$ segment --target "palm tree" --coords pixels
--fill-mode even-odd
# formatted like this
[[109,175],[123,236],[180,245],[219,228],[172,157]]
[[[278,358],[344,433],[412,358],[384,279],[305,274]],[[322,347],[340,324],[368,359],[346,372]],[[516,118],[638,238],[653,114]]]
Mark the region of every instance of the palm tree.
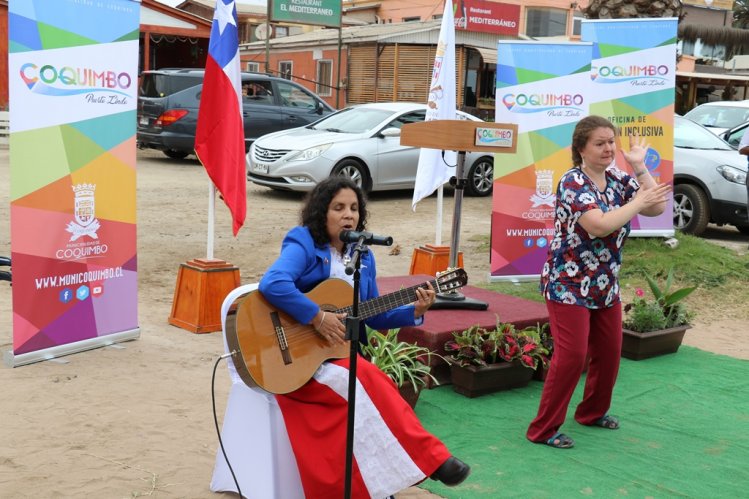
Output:
[[678,17],[680,20],[683,16],[683,6],[681,0],[590,0],[588,7],[581,9],[588,19],[609,19],[632,18]]

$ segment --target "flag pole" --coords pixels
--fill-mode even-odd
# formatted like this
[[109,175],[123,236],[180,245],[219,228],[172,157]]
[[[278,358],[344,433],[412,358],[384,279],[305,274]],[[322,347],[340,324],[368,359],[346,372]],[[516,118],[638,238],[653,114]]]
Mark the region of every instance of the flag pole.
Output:
[[246,217],[246,182],[244,141],[238,27],[235,0],[218,0],[215,6],[195,136],[195,153],[210,178],[209,186],[207,232],[207,258],[194,258],[180,265],[169,323],[195,333],[222,331],[221,304],[225,296],[241,284],[239,269],[226,261],[214,258],[216,189],[221,193],[221,198],[232,214],[232,233],[236,236]]
[[211,261],[214,257],[214,245],[215,223],[215,195],[216,189],[212,182],[209,181],[208,211],[207,232],[207,254],[206,258]]
[[[448,248],[442,246],[444,199],[444,185],[452,176],[457,155],[455,151],[438,148],[426,148],[422,147],[419,154],[412,204],[412,210],[416,210],[416,205],[423,199],[437,192],[435,227],[435,245],[429,244],[414,249],[410,273],[426,273],[432,275],[436,272],[445,269],[444,263]],[[455,31],[452,2],[444,1],[444,9],[439,34],[436,42],[434,62],[432,69],[432,75],[427,96],[427,106],[424,121],[449,120],[456,120],[455,43]]]
[[442,245],[442,236],[443,214],[443,185],[440,185],[437,191],[437,203],[436,224],[435,245],[438,246]]

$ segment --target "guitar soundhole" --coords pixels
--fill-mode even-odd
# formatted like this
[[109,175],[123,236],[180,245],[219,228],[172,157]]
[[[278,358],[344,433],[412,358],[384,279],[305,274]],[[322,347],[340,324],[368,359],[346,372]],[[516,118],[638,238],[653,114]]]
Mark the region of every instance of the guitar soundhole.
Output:
[[291,364],[292,362],[285,333],[278,314],[276,311],[270,313],[272,325],[273,324],[280,351],[282,355],[283,361],[285,365]]

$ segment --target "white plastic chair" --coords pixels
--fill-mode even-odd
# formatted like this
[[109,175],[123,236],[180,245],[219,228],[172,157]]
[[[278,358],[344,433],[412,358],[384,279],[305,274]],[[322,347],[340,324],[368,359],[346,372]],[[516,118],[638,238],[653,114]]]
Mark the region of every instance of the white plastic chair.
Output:
[[[274,396],[259,389],[247,386],[238,374],[230,356],[227,365],[232,383],[225,412],[222,429],[222,440],[226,454],[245,498],[250,499],[304,499],[299,473],[279,407]],[[238,492],[225,458],[219,445],[210,487],[213,492]],[[228,352],[225,330],[227,313],[235,300],[244,294],[257,289],[257,282],[237,287],[224,299],[221,312],[225,351]]]

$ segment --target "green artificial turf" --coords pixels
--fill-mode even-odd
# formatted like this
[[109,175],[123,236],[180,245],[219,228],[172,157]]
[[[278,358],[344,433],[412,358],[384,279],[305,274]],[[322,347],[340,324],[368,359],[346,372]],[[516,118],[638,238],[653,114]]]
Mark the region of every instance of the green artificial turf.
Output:
[[673,497],[728,498],[749,497],[749,362],[682,346],[678,353],[640,361],[623,359],[610,413],[620,418],[621,428],[617,430],[581,426],[573,420],[574,407],[582,398],[583,377],[573,397],[566,421],[561,430],[576,440],[574,449],[562,450],[528,442],[525,437],[526,426],[535,416],[543,384],[533,380],[527,387],[469,399],[454,392],[450,385],[422,392],[416,411],[426,427],[445,442],[453,454],[472,465],[472,475],[459,487],[449,488],[429,479],[419,486],[446,498],[564,498],[568,497],[633,498],[669,498]]

